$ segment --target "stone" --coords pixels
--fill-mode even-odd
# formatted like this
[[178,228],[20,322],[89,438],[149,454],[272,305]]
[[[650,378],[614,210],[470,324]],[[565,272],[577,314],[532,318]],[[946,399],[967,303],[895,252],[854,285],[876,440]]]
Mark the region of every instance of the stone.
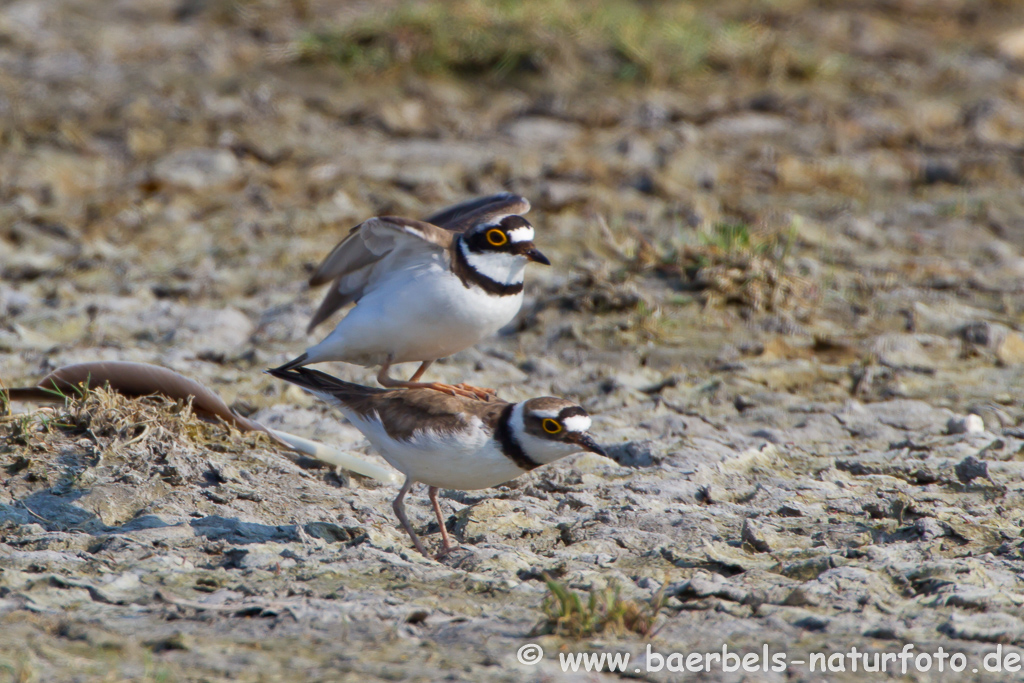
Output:
[[958,479],[961,483],[970,484],[974,479],[981,478],[990,479],[988,464],[972,455],[965,458],[955,466],[955,471]]
[[398,102],[390,102],[383,105],[380,109],[379,116],[386,130],[394,134],[403,135],[424,134],[428,129],[427,110],[422,101],[414,99],[405,99]]
[[581,127],[576,124],[545,117],[535,117],[529,116],[517,119],[506,127],[506,133],[518,143],[532,145],[561,145],[566,144],[582,134]]
[[947,422],[947,426],[946,430],[948,434],[976,434],[985,432],[985,425],[983,419],[979,416],[975,414],[970,414],[966,416],[955,416],[950,418]]
[[242,169],[235,155],[228,150],[218,149],[195,148],[172,153],[159,160],[154,166],[153,171],[154,177],[161,182],[196,191],[214,188],[238,181],[241,177]]
[[1014,331],[1009,331],[997,345],[995,352],[996,357],[1000,363],[1008,366],[1024,364],[1024,337],[1020,334]]
[[1019,62],[1024,62],[1024,27],[1018,27],[1003,34],[996,40],[995,45],[997,51],[1003,58]]

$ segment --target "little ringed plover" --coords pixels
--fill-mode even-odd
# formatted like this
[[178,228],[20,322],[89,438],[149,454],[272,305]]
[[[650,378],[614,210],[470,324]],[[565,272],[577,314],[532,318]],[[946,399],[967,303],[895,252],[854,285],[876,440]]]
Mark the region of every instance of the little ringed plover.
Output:
[[419,553],[429,556],[405,515],[404,498],[414,483],[425,483],[440,527],[444,552],[452,548],[437,498],[438,489],[475,490],[499,485],[536,468],[581,451],[607,455],[588,432],[592,420],[582,407],[562,398],[540,397],[513,404],[498,400],[486,402],[442,393],[428,389],[377,389],[346,382],[316,370],[298,368],[289,370],[273,369],[267,373],[295,384],[338,408],[390,464],[407,477],[392,506]]
[[[377,379],[384,387],[429,388],[467,397],[486,398],[490,392],[473,387],[418,381],[433,361],[469,347],[509,323],[522,305],[524,269],[529,261],[550,265],[549,261],[534,245],[534,227],[520,215],[530,209],[529,201],[517,195],[502,193],[455,205],[431,217],[437,223],[390,216],[372,218],[353,228],[323,261],[310,279],[311,286],[333,282],[310,324],[310,330],[346,304],[356,304],[325,339],[279,369],[285,370],[326,361],[339,361],[380,368]],[[387,373],[393,363],[420,361],[421,365],[407,382],[391,378]]]

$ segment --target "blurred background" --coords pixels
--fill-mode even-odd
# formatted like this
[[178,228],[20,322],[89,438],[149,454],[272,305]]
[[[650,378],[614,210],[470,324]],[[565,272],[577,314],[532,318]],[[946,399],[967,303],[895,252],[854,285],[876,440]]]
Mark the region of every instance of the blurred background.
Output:
[[[305,292],[304,277],[351,225],[379,213],[420,216],[470,196],[508,189],[529,197],[544,249],[557,254],[559,268],[531,268],[531,290],[519,330],[536,329],[541,349],[581,335],[550,324],[567,310],[579,312],[591,346],[639,353],[642,362],[668,367],[763,354],[765,340],[788,337],[782,358],[827,354],[827,362],[882,365],[863,385],[857,368],[829,391],[934,395],[935,373],[892,375],[983,355],[988,364],[1024,361],[1024,340],[1016,337],[1023,260],[1024,5],[1008,0],[731,0],[720,2],[485,0],[370,2],[212,0],[91,2],[18,0],[0,5],[0,345],[5,376],[29,376],[80,356],[125,357],[226,373],[277,363],[312,342],[301,332],[317,294]],[[953,381],[939,393],[960,396]]]

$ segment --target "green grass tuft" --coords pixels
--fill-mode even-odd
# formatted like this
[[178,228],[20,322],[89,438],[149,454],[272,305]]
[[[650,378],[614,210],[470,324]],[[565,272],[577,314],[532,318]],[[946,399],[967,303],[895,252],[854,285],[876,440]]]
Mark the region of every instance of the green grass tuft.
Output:
[[634,633],[647,638],[653,635],[657,618],[664,603],[664,596],[660,593],[646,603],[622,599],[619,587],[610,586],[602,590],[592,589],[586,598],[563,584],[545,575],[545,581],[549,591],[541,606],[545,616],[533,630],[532,635],[554,634],[579,639],[600,633],[613,633],[619,635]]
[[[690,3],[623,0],[466,0],[406,2],[354,19],[348,24],[306,34],[295,46],[298,57],[308,60],[329,60],[357,73],[377,73],[411,68],[421,73],[487,77],[500,81],[559,71],[579,77],[596,77],[663,84],[675,82],[708,65],[709,56],[715,51],[715,28]],[[727,35],[744,34],[741,25]],[[748,33],[759,30],[753,24],[745,29]]]

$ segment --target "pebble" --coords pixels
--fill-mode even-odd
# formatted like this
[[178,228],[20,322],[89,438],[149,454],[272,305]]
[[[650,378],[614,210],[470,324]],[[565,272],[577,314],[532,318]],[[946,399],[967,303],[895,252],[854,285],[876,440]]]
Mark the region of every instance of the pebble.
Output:
[[951,417],[947,422],[947,433],[952,435],[955,434],[976,434],[985,432],[985,427],[983,419],[974,413],[963,417],[959,416]]
[[1024,62],[1024,27],[1019,27],[1002,34],[996,41],[996,48],[999,54],[1005,58],[1019,62]]
[[223,149],[209,149],[197,148],[175,152],[161,159],[154,165],[153,172],[155,178],[162,182],[194,191],[198,191],[238,181],[241,177],[242,171],[241,166],[233,153]]
[[567,144],[582,134],[582,128],[577,124],[544,117],[522,117],[509,124],[506,128],[506,133],[518,143],[530,146]]

